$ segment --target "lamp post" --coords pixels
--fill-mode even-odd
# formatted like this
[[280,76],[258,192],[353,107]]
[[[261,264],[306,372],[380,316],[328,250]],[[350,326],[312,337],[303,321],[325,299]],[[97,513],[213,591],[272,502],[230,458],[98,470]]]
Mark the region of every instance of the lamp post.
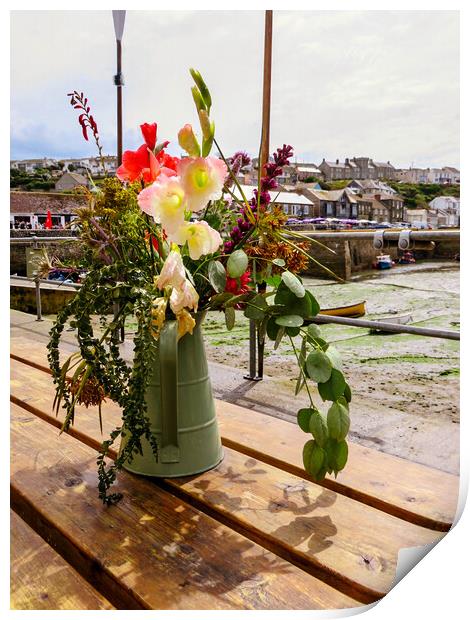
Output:
[[114,83],[117,88],[117,161],[119,167],[122,162],[122,87],[124,84],[124,80],[122,72],[122,39],[124,27],[126,11],[122,10],[112,10],[116,41],[117,61],[117,72],[114,78]]

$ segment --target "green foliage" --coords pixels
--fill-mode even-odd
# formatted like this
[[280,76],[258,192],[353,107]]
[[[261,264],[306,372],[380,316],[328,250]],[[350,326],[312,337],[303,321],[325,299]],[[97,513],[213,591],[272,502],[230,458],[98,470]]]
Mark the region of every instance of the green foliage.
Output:
[[227,271],[228,275],[232,278],[240,278],[246,271],[248,267],[248,258],[246,254],[243,250],[235,250],[229,257],[227,263]]
[[209,262],[208,271],[208,276],[211,284],[213,288],[217,293],[221,293],[225,291],[227,277],[224,265],[219,261],[214,261]]
[[460,197],[460,185],[419,184],[404,183],[393,181],[387,181],[387,183],[401,195],[405,200],[405,206],[410,209],[427,207],[430,201],[439,196],[449,196]]
[[27,173],[23,171],[15,169],[10,169],[10,187],[24,191],[47,191],[55,187],[55,183],[51,178],[50,172],[46,169],[42,168],[36,170],[32,173]]
[[340,179],[342,180],[327,181],[329,182],[323,181],[319,181],[320,184],[323,190],[336,190],[343,189],[348,186],[351,181],[351,179]]

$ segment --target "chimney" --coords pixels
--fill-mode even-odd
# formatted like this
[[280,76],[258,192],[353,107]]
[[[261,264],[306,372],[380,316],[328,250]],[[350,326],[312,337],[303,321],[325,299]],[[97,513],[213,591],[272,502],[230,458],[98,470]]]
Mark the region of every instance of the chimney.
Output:
[[336,164],[339,164],[339,159],[336,159]]
[[345,163],[348,164],[349,164],[349,158],[345,158]]

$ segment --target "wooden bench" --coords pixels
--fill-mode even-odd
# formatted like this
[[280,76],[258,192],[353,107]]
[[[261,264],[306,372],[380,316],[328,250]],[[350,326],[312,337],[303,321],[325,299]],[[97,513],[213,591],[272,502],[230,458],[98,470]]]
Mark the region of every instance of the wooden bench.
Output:
[[[458,496],[459,478],[353,444],[347,470],[334,479],[319,485],[308,479],[298,457],[305,437],[295,425],[223,402],[217,404],[226,457],[217,469],[188,479],[148,480],[123,472],[116,484],[125,496],[118,506],[105,509],[97,498],[96,451],[102,441],[96,412],[79,407],[70,435],[58,437],[60,422],[52,415],[53,387],[46,360],[45,339],[18,326],[12,330],[12,482],[11,493],[13,509],[61,555],[63,559],[117,609],[304,609],[353,607],[375,601],[386,594],[394,583],[398,550],[437,541],[451,525]],[[103,407],[104,435],[120,422],[120,410],[111,402]]]
[[11,609],[39,609],[54,610],[59,609],[82,610],[113,609],[114,607],[85,580],[56,552],[14,512],[10,510],[11,536]]

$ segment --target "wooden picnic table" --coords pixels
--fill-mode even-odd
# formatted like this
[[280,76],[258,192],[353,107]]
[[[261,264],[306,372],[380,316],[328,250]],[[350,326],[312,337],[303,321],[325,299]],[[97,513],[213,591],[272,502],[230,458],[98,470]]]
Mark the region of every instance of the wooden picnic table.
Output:
[[[217,469],[189,478],[159,480],[140,477],[122,471],[115,486],[125,496],[117,506],[105,507],[97,497],[96,455],[102,439],[96,411],[79,406],[71,432],[59,436],[61,421],[52,414],[54,392],[46,354],[47,335],[34,329],[34,317],[14,313],[11,334],[11,477],[12,535],[11,608],[20,609],[331,609],[356,607],[381,599],[393,586],[399,549],[436,542],[452,525],[458,497],[458,477],[352,443],[347,470],[319,484],[312,481],[302,468],[300,452],[306,435],[294,424],[221,401],[216,401],[225,457]],[[103,435],[120,423],[120,408],[108,401],[103,408]],[[73,347],[64,343],[64,357]]]

